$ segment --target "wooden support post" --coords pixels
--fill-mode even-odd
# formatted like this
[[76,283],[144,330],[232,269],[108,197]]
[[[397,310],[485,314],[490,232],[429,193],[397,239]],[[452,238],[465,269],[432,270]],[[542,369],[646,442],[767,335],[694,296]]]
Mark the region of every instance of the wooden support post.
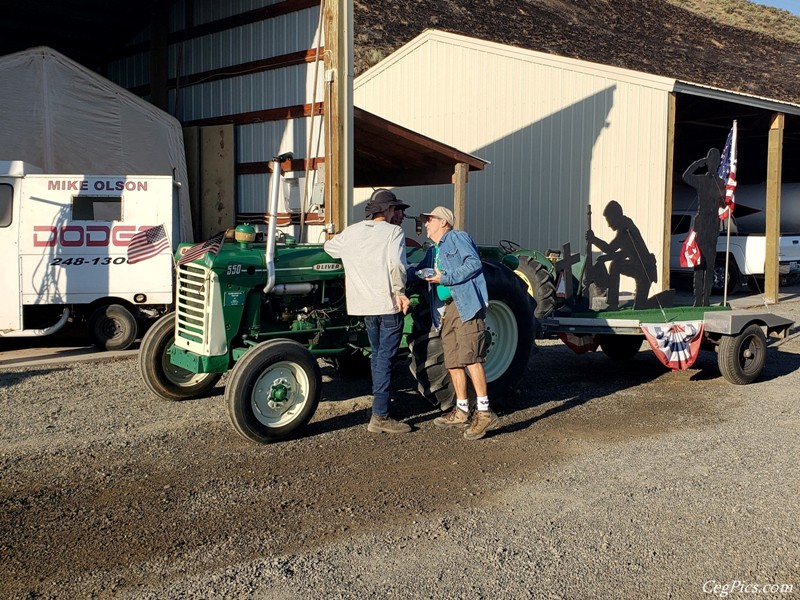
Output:
[[769,132],[765,224],[766,246],[765,269],[765,302],[770,303],[777,303],[779,296],[779,267],[778,260],[780,228],[782,163],[785,117],[784,113],[773,113]]
[[469,168],[467,164],[463,163],[457,163],[452,179],[454,187],[454,216],[455,220],[454,229],[464,230],[466,225],[466,198],[468,175]]
[[347,224],[347,214],[351,199],[353,143],[352,124],[353,119],[352,96],[352,3],[341,0],[324,0],[322,4],[325,47],[324,59],[325,73],[324,111],[325,167],[325,200],[335,232],[341,231]]
[[672,218],[673,183],[675,131],[676,105],[676,94],[671,92],[668,96],[667,119],[667,137],[665,183],[664,226],[661,253],[660,279],[662,291],[670,288],[670,254]]

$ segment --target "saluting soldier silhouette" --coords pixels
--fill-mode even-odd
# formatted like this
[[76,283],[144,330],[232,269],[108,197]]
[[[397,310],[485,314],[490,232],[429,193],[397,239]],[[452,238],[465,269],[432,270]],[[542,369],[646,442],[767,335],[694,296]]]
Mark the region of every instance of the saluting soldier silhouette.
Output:
[[[720,150],[711,147],[706,157],[696,160],[687,168],[682,177],[684,182],[695,189],[697,193],[697,212],[694,223],[694,229],[701,256],[700,264],[694,267],[693,287],[694,295],[694,306],[709,306],[716,258],[716,246],[720,228],[719,208],[725,208],[725,183],[718,173],[720,162]],[[695,174],[703,166],[707,167],[705,173]]]

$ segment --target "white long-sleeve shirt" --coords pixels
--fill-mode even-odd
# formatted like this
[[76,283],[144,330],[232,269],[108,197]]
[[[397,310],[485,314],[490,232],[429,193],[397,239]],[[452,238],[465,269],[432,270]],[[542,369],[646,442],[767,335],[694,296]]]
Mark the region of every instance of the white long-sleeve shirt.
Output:
[[400,313],[396,300],[396,296],[405,294],[406,272],[406,263],[404,234],[402,229],[385,221],[365,220],[349,226],[324,244],[324,249],[331,257],[341,259],[345,268],[346,301],[348,314],[360,316]]

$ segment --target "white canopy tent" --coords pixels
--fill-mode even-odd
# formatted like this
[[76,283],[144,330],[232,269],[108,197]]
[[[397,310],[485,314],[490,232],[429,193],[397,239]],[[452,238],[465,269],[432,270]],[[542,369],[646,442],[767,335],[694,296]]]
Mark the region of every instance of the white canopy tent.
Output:
[[180,226],[172,241],[193,241],[182,128],[178,120],[149,103],[50,48],[40,47],[0,57],[0,160],[21,160],[39,166],[47,173],[111,175],[173,175],[180,186],[176,216]]

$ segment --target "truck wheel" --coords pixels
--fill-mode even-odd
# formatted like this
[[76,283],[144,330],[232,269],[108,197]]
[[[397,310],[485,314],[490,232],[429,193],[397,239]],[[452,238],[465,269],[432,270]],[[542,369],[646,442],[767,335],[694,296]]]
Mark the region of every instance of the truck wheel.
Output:
[[221,373],[194,373],[172,364],[168,352],[174,341],[175,314],[166,314],[153,324],[142,339],[139,354],[140,372],[147,387],[157,396],[165,400],[178,401],[199,396],[216,385],[222,375]]
[[[712,293],[722,295],[725,288],[725,253],[717,255],[713,274]],[[728,280],[727,295],[733,294],[739,290],[741,277],[739,268],[733,256],[730,257],[728,269]]]
[[611,359],[617,361],[630,360],[640,351],[644,337],[640,335],[631,335],[599,334],[598,339],[602,352]]
[[760,294],[763,293],[764,287],[764,279],[754,276],[749,276],[747,279],[747,286],[750,291]]
[[243,437],[254,442],[265,443],[283,439],[302,427],[312,418],[320,399],[322,380],[316,358],[302,345],[292,340],[276,339],[260,344],[246,353],[233,367],[225,392],[225,401],[229,419],[235,430]]
[[536,304],[534,314],[537,319],[541,319],[555,310],[557,303],[555,284],[546,267],[534,258],[526,256],[519,256],[519,264],[515,273],[527,286],[529,295],[535,300]]
[[718,351],[718,364],[721,373],[725,379],[734,384],[740,385],[749,384],[759,377],[765,364],[767,348],[765,333],[758,324],[751,324],[738,335],[734,336],[723,336],[720,340]]
[[89,335],[94,345],[101,349],[114,351],[127,349],[134,343],[138,332],[138,326],[136,318],[126,307],[118,304],[109,304],[98,308],[89,316],[88,325]]

